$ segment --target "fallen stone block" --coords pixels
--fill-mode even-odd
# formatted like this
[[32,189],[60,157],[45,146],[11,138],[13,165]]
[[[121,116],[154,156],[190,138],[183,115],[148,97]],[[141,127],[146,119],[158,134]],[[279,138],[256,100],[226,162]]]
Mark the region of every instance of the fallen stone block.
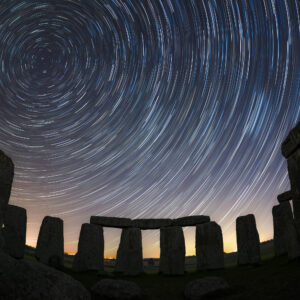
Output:
[[0,264],[1,268],[0,277],[0,289],[1,293],[0,298],[2,300],[37,300],[41,299],[46,300],[89,300],[91,299],[89,291],[78,281],[73,279],[71,276],[42,264],[37,262],[24,260],[17,260],[3,253],[0,253]]
[[142,292],[140,288],[136,283],[129,281],[124,280],[108,279],[102,279],[94,285],[91,289],[93,299],[99,299],[122,300],[137,300],[142,299]]
[[217,277],[205,277],[203,278],[197,279],[190,282],[186,285],[184,295],[185,293],[185,298],[189,300],[195,300],[204,299],[205,296],[210,293],[217,291],[221,291],[226,289],[230,289],[228,284],[223,278]]

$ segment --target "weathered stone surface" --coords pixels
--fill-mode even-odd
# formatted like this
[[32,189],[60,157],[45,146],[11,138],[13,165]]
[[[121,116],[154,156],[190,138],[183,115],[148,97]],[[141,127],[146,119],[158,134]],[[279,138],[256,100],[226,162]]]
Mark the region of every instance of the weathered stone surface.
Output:
[[26,232],[27,216],[26,211],[24,208],[12,205],[8,205],[8,207],[4,219],[4,223],[3,234],[5,242],[5,247],[4,245],[5,252],[15,258],[23,258],[24,254],[26,238]]
[[57,268],[63,265],[64,251],[63,223],[63,221],[59,218],[52,217],[46,216],[43,220],[40,230],[37,243],[36,249],[35,256],[37,260],[43,263]]
[[291,220],[288,222],[287,229],[287,234],[288,236],[287,241],[288,239],[287,248],[288,256],[289,260],[292,260],[297,258],[300,257],[300,221],[299,219],[297,220]]
[[74,271],[79,272],[85,271],[92,270],[102,271],[104,267],[104,245],[103,228],[100,226],[86,223],[82,225],[79,240],[78,247],[78,251],[74,258],[73,265],[72,267]]
[[175,226],[179,226],[183,227],[188,226],[194,226],[205,223],[210,222],[210,217],[208,216],[199,215],[197,216],[190,216],[174,219],[172,225]]
[[293,196],[292,198],[292,193],[291,191],[287,191],[283,193],[278,195],[277,198],[279,203],[285,202],[291,200],[292,200]]
[[291,130],[285,140],[283,141],[281,149],[282,151],[282,155],[287,158],[300,146],[300,122],[298,122],[296,126]]
[[196,230],[196,248],[197,266],[197,270],[217,269],[224,268],[224,261],[223,240],[221,227],[215,222],[211,222],[197,225]]
[[91,216],[90,221],[91,224],[100,225],[104,227],[121,228],[125,228],[132,227],[132,224],[131,219],[127,218],[108,217],[104,216]]
[[139,228],[143,230],[152,230],[159,229],[163,227],[179,226],[183,227],[184,226],[193,226],[204,223],[209,222],[210,218],[207,216],[203,216],[189,216],[172,220],[173,219],[134,219],[132,220],[128,218],[105,217],[103,216],[92,216],[90,220],[90,224],[100,225],[104,227],[123,228]]
[[293,205],[294,217],[300,219],[300,146],[287,160],[288,172],[291,188],[293,200]]
[[[14,165],[12,161],[4,152],[0,150],[0,227],[1,229],[4,221],[4,216],[6,212],[11,192],[11,190],[14,174]],[[0,231],[0,251],[4,246],[4,238],[3,238],[1,230]]]
[[48,267],[37,262],[22,260],[17,260],[3,253],[0,253],[0,264],[1,268],[0,277],[0,300],[54,300],[87,300],[91,299],[88,291],[84,288],[82,284],[64,273]]
[[287,232],[288,226],[288,222],[290,222],[293,220],[293,216],[290,204],[289,202],[284,202],[280,204],[273,207],[272,212],[273,216],[274,232],[274,247],[275,255],[278,256],[282,255],[287,254],[288,236],[288,230]]
[[137,300],[142,299],[142,294],[141,290],[139,286],[133,282],[123,280],[107,279],[103,279],[96,283],[91,289],[92,293],[92,299],[95,300],[107,299],[112,300]]
[[116,266],[115,270],[118,272],[121,272],[127,275],[137,275],[143,272],[143,268],[142,245],[142,239],[141,230],[138,228],[126,228],[122,230],[119,248],[117,252]]
[[198,300],[203,298],[209,293],[211,293],[220,290],[228,289],[229,287],[228,283],[222,278],[216,277],[204,277],[206,278],[202,278],[194,280],[188,283],[185,288],[185,295],[186,299],[191,300]]
[[258,232],[256,226],[255,218],[253,214],[249,214],[249,215],[238,217],[236,221],[237,246],[238,250],[238,264],[241,265],[252,264],[256,264],[260,262],[260,244]]
[[160,250],[161,248],[160,257],[160,272],[167,275],[180,275],[184,274],[185,258],[185,242],[182,227],[176,226],[171,227],[164,227],[160,229]]
[[172,226],[172,220],[170,219],[135,219],[133,220],[132,221],[132,226],[138,228],[145,230],[154,229],[159,229],[162,227]]

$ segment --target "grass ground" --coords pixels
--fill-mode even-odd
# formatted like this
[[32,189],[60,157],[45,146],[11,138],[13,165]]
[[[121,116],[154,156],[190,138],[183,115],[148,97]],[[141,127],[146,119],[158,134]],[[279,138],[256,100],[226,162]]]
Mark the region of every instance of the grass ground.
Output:
[[[110,272],[115,279],[123,279],[135,282],[142,288],[145,300],[169,300],[167,299],[177,300],[184,299],[184,289],[186,284],[191,281],[198,278],[210,276],[218,276],[224,278],[229,283],[230,288],[226,293],[209,295],[206,299],[256,299],[280,299],[284,300],[291,299],[300,299],[300,260],[289,262],[286,256],[275,258],[272,245],[268,243],[261,246],[262,262],[259,266],[250,266],[238,267],[236,263],[236,254],[225,255],[225,269],[221,270],[202,272],[196,272],[196,265],[186,265],[186,273],[182,276],[165,276],[158,273],[159,271],[158,267],[145,267],[145,274],[135,277],[129,277],[114,273],[114,268],[106,266],[105,271]],[[71,261],[70,257],[66,257],[63,271],[81,282],[86,288],[90,289],[96,282],[105,277],[99,277],[95,272],[79,273],[73,272],[71,268]],[[34,260],[33,251],[26,251],[25,259]]]
[[[184,288],[187,283],[198,278],[210,276],[218,276],[224,278],[229,284],[231,288],[224,294],[212,294],[206,299],[237,299],[300,299],[300,261],[288,262],[287,257],[264,259],[260,265],[255,267],[251,266],[243,267],[233,266],[220,270],[204,272],[196,272],[196,265],[187,266],[185,275],[181,276],[164,276],[158,273],[158,267],[145,268],[145,274],[135,277],[129,277],[118,274],[114,274],[114,278],[129,280],[138,284],[142,289],[144,293],[144,298],[149,300],[160,299],[184,299]],[[99,280],[105,277],[98,277],[94,272],[82,273],[75,273],[69,268],[64,268],[63,271],[80,281],[89,289]],[[113,267],[106,267],[106,271],[113,272]]]

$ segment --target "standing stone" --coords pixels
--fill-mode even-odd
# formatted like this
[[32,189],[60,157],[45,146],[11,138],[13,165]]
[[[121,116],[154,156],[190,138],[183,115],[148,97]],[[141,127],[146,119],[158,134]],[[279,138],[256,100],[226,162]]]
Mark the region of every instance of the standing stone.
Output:
[[210,269],[217,269],[224,268],[224,261],[223,240],[221,227],[215,222],[211,222],[197,225],[196,230],[196,246],[197,268],[198,271]]
[[[12,161],[9,157],[5,155],[3,151],[0,150],[0,228],[1,229],[4,221],[5,212],[6,212],[11,192],[11,190],[14,174],[14,165]],[[3,238],[1,230],[0,229],[0,251],[4,246],[4,238]]]
[[273,216],[274,232],[274,245],[275,255],[278,256],[282,255],[287,254],[288,249],[287,244],[288,246],[288,222],[292,222],[293,218],[291,207],[289,202],[282,202],[282,203],[273,207],[272,212]]
[[122,230],[121,238],[118,251],[117,250],[116,268],[115,268],[117,272],[121,272],[127,275],[137,275],[143,272],[143,267],[142,244],[142,239],[141,230],[138,228],[126,228]]
[[288,172],[289,178],[290,180],[293,203],[294,216],[296,219],[300,219],[300,122],[298,122],[296,126],[291,130],[285,140],[283,141],[281,149],[284,157],[287,158]]
[[37,260],[45,264],[58,268],[63,265],[64,251],[63,223],[63,219],[47,216],[43,220],[40,230],[36,247],[35,256]]
[[300,221],[299,219],[289,220],[287,227],[287,234],[288,236],[287,241],[287,245],[288,259],[291,260],[295,259],[299,257],[300,257]]
[[160,229],[160,250],[161,248],[160,257],[160,272],[167,275],[180,275],[184,274],[185,264],[185,242],[182,227],[176,226],[171,227],[164,227]]
[[82,225],[79,240],[78,247],[78,251],[74,258],[73,265],[73,270],[77,272],[92,270],[103,271],[104,269],[104,245],[103,228],[100,226],[86,223]]
[[23,258],[24,254],[26,238],[26,230],[27,216],[26,211],[24,208],[12,205],[8,205],[8,207],[4,219],[4,223],[3,234],[5,242],[5,246],[4,248],[6,252],[10,255],[15,258]]
[[300,144],[299,147],[287,160],[288,172],[292,192],[293,202],[292,200],[293,206],[294,216],[296,219],[300,219]]
[[241,265],[252,264],[256,264],[260,262],[260,244],[258,232],[256,226],[255,218],[253,214],[249,214],[249,215],[238,217],[236,221],[237,246],[238,250],[238,264]]

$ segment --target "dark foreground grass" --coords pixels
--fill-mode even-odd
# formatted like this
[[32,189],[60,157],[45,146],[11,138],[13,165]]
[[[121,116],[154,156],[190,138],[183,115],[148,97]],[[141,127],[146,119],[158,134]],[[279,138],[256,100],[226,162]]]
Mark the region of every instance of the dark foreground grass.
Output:
[[[142,288],[144,295],[144,299],[173,299],[175,300],[184,299],[184,289],[186,284],[191,281],[202,277],[213,276],[219,276],[227,280],[230,286],[229,290],[212,294],[205,298],[210,299],[300,299],[300,260],[289,262],[286,256],[285,257],[264,259],[260,266],[232,267],[227,267],[222,270],[203,272],[195,272],[195,266],[187,266],[187,271],[184,276],[164,276],[158,273],[158,269],[153,267],[145,269],[145,274],[135,277],[129,277],[114,273],[112,268],[107,267],[105,270],[113,274],[113,278],[129,280],[135,282]],[[99,280],[106,277],[98,277],[94,272],[84,273],[75,273],[69,268],[64,268],[63,271],[80,281],[89,289]]]

